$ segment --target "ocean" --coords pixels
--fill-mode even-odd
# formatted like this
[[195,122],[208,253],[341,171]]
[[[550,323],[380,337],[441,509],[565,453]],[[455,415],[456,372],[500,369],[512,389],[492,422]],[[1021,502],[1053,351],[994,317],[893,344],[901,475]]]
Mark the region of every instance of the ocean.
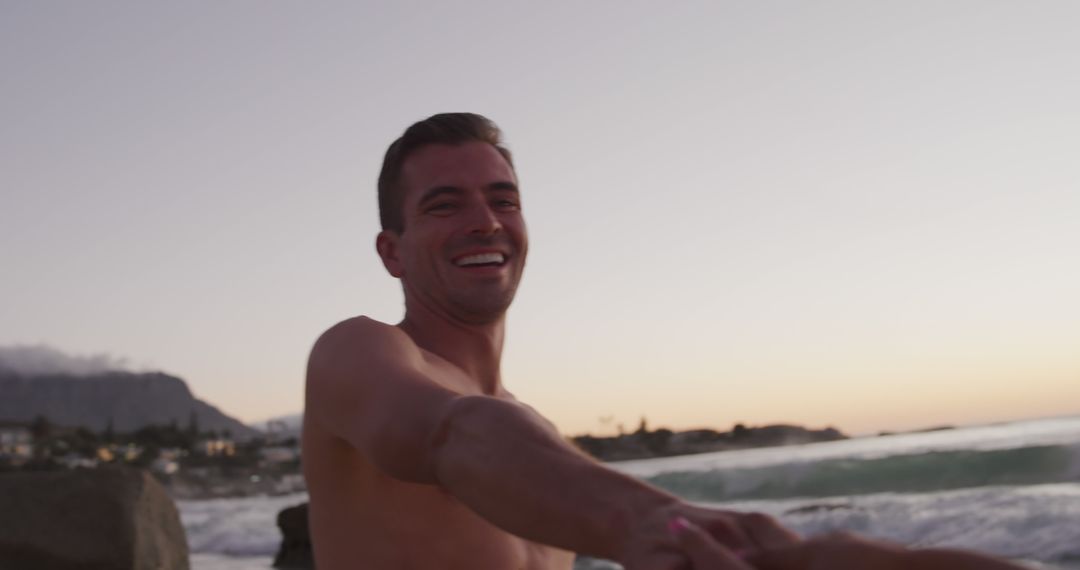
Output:
[[[1080,417],[1025,421],[928,432],[862,438],[814,444],[724,452],[614,463],[609,466],[652,483],[694,502],[730,509],[765,512],[807,537],[843,530],[920,547],[951,547],[981,550],[1041,569],[1080,569]],[[192,570],[268,570],[280,539],[275,520],[279,509],[306,501],[306,494],[289,496],[177,501],[192,553]],[[618,568],[614,563],[582,560],[576,570]]]

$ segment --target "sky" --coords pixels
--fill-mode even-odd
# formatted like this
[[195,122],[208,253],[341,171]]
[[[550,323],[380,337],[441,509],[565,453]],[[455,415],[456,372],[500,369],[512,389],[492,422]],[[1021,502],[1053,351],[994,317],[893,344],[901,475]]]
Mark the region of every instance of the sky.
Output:
[[359,313],[395,323],[403,312],[400,284],[384,272],[373,247],[379,226],[374,187],[385,148],[410,124],[440,111],[476,111],[499,123],[514,154],[531,241],[528,266],[509,318],[503,373],[507,387],[569,434],[634,429],[640,420],[675,429],[786,422],[858,433],[1080,413],[1080,34],[1080,5],[1070,1],[949,0],[937,2],[796,1],[397,2],[24,2],[0,0],[0,346],[45,344],[73,355],[109,355],[137,369],[159,369],[184,378],[197,396],[248,422],[301,411],[306,354],[322,330]]

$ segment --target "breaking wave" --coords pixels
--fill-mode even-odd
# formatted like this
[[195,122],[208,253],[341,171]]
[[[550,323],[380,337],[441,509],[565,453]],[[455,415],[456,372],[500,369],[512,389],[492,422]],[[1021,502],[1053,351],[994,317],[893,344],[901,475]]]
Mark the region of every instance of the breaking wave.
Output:
[[821,497],[883,493],[920,493],[996,485],[1022,486],[1080,481],[1080,446],[1046,445],[1010,449],[937,451],[875,458],[839,458],[808,462],[796,462],[757,467],[667,472],[648,477],[648,481],[685,498],[700,501],[725,501],[747,499],[777,499],[797,497]]

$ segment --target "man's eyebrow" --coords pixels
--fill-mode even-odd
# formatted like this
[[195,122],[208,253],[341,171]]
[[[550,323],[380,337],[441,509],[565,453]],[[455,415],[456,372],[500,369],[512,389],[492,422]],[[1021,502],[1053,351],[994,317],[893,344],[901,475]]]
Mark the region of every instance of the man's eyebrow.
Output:
[[[464,193],[463,188],[446,185],[433,187],[425,191],[419,199],[418,204],[422,205],[436,198],[446,195],[458,196]],[[519,193],[518,187],[515,183],[508,181],[499,181],[488,184],[486,187],[486,191],[498,191]]]
[[508,191],[516,193],[520,192],[519,191],[517,185],[515,183],[507,181],[500,181],[498,182],[494,182],[488,185],[487,188],[489,190],[502,191]]

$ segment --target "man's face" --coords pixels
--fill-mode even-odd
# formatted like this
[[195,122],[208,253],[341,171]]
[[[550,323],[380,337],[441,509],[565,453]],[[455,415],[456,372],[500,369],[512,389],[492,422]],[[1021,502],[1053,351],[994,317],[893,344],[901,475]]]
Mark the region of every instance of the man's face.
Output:
[[428,145],[412,153],[403,165],[402,178],[404,230],[400,235],[386,230],[379,235],[378,249],[389,272],[403,281],[406,295],[434,310],[468,322],[489,322],[502,316],[511,303],[524,268],[528,245],[525,224],[522,215],[516,177],[511,167],[492,145],[480,141],[457,145]]

